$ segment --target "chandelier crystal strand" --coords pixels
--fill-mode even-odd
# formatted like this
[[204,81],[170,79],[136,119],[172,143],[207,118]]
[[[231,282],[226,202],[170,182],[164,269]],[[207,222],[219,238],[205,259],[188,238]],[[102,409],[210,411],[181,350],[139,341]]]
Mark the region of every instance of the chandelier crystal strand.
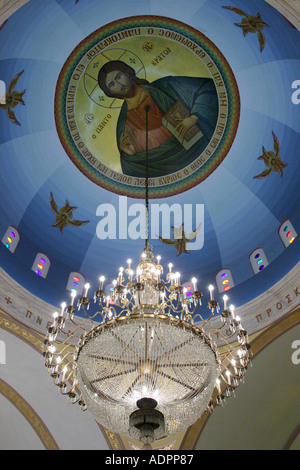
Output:
[[149,242],[148,153],[148,120],[149,106],[146,110],[146,171],[145,194],[146,216],[146,243],[136,268],[132,268],[132,259],[127,259],[127,269],[121,267],[112,283],[114,288],[106,293],[104,275],[100,276],[98,289],[94,292],[93,303],[88,296],[90,285],[86,283],[83,295],[76,301],[73,293],[69,305],[62,304],[60,312],[55,314],[44,343],[45,365],[55,385],[59,387],[62,394],[68,396],[71,403],[78,403],[84,411],[88,409],[94,418],[102,425],[111,431],[133,437],[143,442],[145,449],[151,448],[152,441],[183,431],[192,424],[205,412],[211,412],[233,394],[242,381],[250,361],[250,348],[247,335],[233,306],[227,307],[228,296],[223,297],[224,309],[219,315],[219,303],[215,300],[213,285],[208,288],[210,298],[206,308],[201,306],[202,293],[198,290],[196,278],[192,278],[192,294],[189,298],[181,284],[180,273],[174,271],[171,262],[164,272],[160,256],[155,257]]

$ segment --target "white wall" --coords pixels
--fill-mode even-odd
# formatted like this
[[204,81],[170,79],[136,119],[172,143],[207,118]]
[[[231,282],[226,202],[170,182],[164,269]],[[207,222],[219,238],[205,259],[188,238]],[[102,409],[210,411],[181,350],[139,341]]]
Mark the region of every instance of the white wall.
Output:
[[[61,450],[98,450],[109,449],[105,439],[99,427],[88,412],[82,412],[79,405],[70,405],[67,397],[61,396],[58,388],[53,383],[44,365],[44,358],[30,346],[5,330],[0,329],[0,339],[6,343],[6,365],[0,365],[0,378],[20,394],[36,412],[47,427]],[[9,401],[0,395],[0,449],[39,449],[44,447],[35,433],[21,414],[11,405]]]

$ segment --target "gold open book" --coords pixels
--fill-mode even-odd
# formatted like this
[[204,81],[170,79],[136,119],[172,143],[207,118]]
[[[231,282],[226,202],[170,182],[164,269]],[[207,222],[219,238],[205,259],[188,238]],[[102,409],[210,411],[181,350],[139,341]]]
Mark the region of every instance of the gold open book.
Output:
[[169,131],[174,135],[183,146],[187,150],[191,148],[203,135],[203,134],[197,125],[192,126],[186,133],[183,140],[179,132],[176,128],[184,118],[191,116],[189,110],[179,100],[162,116],[162,124],[166,126]]

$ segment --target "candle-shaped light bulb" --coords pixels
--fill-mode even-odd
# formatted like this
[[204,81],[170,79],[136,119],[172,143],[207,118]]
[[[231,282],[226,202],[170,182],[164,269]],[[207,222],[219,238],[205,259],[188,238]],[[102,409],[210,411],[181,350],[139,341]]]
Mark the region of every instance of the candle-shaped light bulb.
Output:
[[112,283],[114,287],[117,285],[117,280],[113,280]]
[[160,264],[161,257],[159,254],[157,257],[157,264]]
[[172,273],[172,269],[173,265],[172,263],[169,263],[168,268],[169,266],[169,273]]
[[84,287],[85,288],[84,293],[84,297],[87,297],[88,289],[90,288],[90,284],[88,283],[86,283]]
[[132,260],[130,259],[127,260],[128,265],[128,269],[132,268],[131,267]]
[[100,276],[99,281],[100,281],[99,290],[103,290],[103,283],[105,279],[105,277],[104,276]]
[[180,282],[180,273],[178,272],[176,272],[176,285],[179,286]]
[[63,372],[62,376],[62,380],[60,381],[65,382],[65,379],[68,368],[67,370],[67,366],[65,366],[62,371]]
[[71,292],[71,299],[70,306],[73,306],[74,300],[76,296],[76,294],[77,294],[75,290]]
[[62,318],[65,308],[66,308],[66,304],[64,301],[61,305],[60,317],[61,316]]
[[194,276],[192,279],[193,287],[194,291],[197,291],[197,280]]
[[140,283],[141,281],[141,277],[142,271],[143,270],[139,269],[137,271],[137,282]]
[[224,306],[224,311],[227,310],[227,306],[228,296],[226,295],[223,296]]
[[235,319],[235,315],[234,311],[235,309],[234,305],[230,305],[230,309],[232,316],[233,321]]
[[209,288],[210,294],[210,300],[214,300],[213,292],[214,288],[214,287],[213,285],[209,285],[208,290]]

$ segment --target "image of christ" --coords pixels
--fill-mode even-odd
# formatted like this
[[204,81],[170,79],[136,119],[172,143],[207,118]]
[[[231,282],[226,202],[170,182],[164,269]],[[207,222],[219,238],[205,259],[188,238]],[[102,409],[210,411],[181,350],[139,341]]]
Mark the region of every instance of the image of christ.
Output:
[[[120,154],[121,166],[124,174],[136,177],[145,177],[145,159],[146,141],[145,137],[146,121],[145,105],[150,105],[148,120],[148,149],[149,177],[158,177],[170,174],[180,170],[194,161],[206,148],[215,130],[218,117],[218,97],[214,82],[211,78],[176,76],[167,76],[156,80],[151,83],[135,76],[135,70],[122,61],[109,61],[99,71],[98,80],[99,86],[107,96],[124,100],[117,122],[117,143]],[[203,135],[190,149],[186,150],[181,143],[162,122],[163,116],[178,100],[189,110],[189,115],[183,119],[179,121],[177,128],[183,138],[188,130],[196,124]]]

